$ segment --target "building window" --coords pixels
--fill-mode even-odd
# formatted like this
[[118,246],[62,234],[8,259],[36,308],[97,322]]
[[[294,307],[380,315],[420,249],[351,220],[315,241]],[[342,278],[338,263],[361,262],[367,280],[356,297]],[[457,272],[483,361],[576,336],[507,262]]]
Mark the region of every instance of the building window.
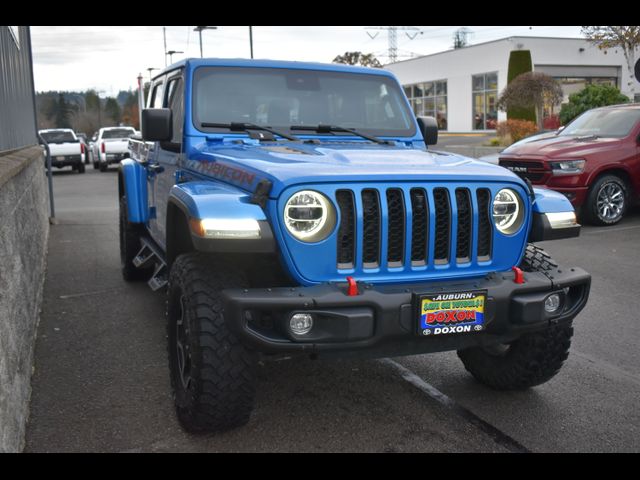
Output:
[[498,115],[497,116],[498,78],[497,72],[475,75],[472,76],[473,125],[473,130],[492,130],[496,128]]
[[416,116],[431,116],[437,119],[439,130],[447,130],[448,126],[447,115],[447,80],[439,80],[403,86],[404,91],[410,102],[412,108]]

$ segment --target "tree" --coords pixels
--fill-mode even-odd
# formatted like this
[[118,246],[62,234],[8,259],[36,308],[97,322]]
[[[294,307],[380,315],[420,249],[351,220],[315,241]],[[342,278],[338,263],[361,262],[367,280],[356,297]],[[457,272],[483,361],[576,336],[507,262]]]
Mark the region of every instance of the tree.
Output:
[[640,26],[582,26],[581,32],[588,40],[606,53],[607,50],[614,48],[621,48],[623,52],[627,65],[629,80],[627,84],[627,90],[632,100],[634,99],[636,90],[634,77],[635,55],[635,49],[640,46]]
[[58,93],[57,98],[52,98],[46,112],[46,116],[52,121],[56,128],[71,128],[71,114],[73,113],[73,109],[65,99],[64,93]]
[[105,106],[104,110],[107,117],[113,120],[116,125],[120,122],[121,116],[121,110],[119,105],[115,98],[109,97],[105,100]]
[[498,102],[498,108],[503,110],[513,107],[534,108],[536,112],[536,121],[538,129],[542,131],[543,125],[544,107],[548,105],[551,106],[560,103],[563,97],[562,89],[559,83],[551,77],[545,74],[538,72],[529,72],[520,75],[507,85],[500,95]]
[[584,112],[593,108],[624,103],[628,103],[629,99],[624,95],[615,87],[608,85],[591,84],[587,86],[582,90],[569,96],[569,102],[562,105],[560,113],[560,120],[562,124],[566,124],[574,118]]
[[[507,84],[511,83],[515,78],[524,73],[531,72],[532,70],[532,60],[530,50],[514,50],[510,52],[508,67]],[[536,119],[536,113],[534,108],[510,107],[507,110],[507,118],[510,119],[531,121],[535,123]]]
[[471,30],[465,27],[462,27],[454,32],[453,38],[454,42],[453,47],[455,49],[463,48],[469,45],[468,36],[472,33]]
[[366,67],[371,67],[380,68],[383,66],[372,53],[364,54],[361,52],[346,52],[342,55],[338,55],[333,59],[333,63],[338,63],[352,65],[358,65]]

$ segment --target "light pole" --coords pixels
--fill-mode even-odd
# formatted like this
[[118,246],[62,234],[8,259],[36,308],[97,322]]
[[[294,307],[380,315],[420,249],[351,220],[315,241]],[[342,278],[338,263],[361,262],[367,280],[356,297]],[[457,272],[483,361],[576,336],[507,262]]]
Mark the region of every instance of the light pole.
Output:
[[202,30],[209,29],[216,30],[218,26],[196,26],[193,31],[197,31],[199,33],[199,37],[200,53],[202,59],[203,57],[202,36]]
[[152,67],[150,67],[146,69],[149,73],[149,78],[151,83],[152,78],[151,73],[154,70],[158,70],[161,68]]
[[170,61],[171,65],[173,63],[172,59],[172,55],[178,53],[184,53],[183,51],[179,51],[171,50],[166,52],[170,57]]
[[249,31],[250,49],[250,58],[252,59],[254,58],[253,51],[253,39],[252,30],[252,26],[249,26]]

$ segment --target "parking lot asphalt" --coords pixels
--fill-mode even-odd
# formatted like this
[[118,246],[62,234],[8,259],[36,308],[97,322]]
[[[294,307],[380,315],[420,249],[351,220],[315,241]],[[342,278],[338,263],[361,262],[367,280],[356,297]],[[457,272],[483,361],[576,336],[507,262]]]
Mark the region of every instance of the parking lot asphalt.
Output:
[[248,426],[219,435],[193,436],[182,431],[175,418],[169,386],[164,319],[164,294],[152,292],[145,284],[125,283],[119,269],[116,173],[88,170],[84,175],[62,172],[54,174],[57,222],[51,229],[47,273],[36,349],[31,406],[25,452],[105,451],[110,452],[184,451],[189,452],[263,451],[294,452],[591,452],[640,452],[640,357],[637,313],[640,309],[640,258],[636,248],[640,234],[640,210],[636,209],[615,228],[584,227],[580,239],[541,243],[562,265],[582,267],[594,276],[589,304],[574,322],[575,333],[570,356],[560,373],[548,383],[524,392],[498,393],[478,384],[469,376],[454,352],[379,360],[292,360],[268,363],[259,369],[257,405]]

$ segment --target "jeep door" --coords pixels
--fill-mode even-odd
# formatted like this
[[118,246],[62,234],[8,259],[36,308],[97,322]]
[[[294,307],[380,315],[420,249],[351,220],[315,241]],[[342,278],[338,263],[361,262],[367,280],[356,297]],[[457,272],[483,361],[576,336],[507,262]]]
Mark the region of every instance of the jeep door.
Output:
[[152,236],[162,247],[166,247],[166,215],[169,192],[175,183],[177,170],[183,163],[182,139],[184,119],[184,84],[182,70],[170,73],[165,77],[156,81],[151,99],[150,108],[170,108],[172,112],[172,138],[165,142],[154,142],[153,149],[149,156],[148,175],[148,198],[150,210],[150,220],[149,225]]

